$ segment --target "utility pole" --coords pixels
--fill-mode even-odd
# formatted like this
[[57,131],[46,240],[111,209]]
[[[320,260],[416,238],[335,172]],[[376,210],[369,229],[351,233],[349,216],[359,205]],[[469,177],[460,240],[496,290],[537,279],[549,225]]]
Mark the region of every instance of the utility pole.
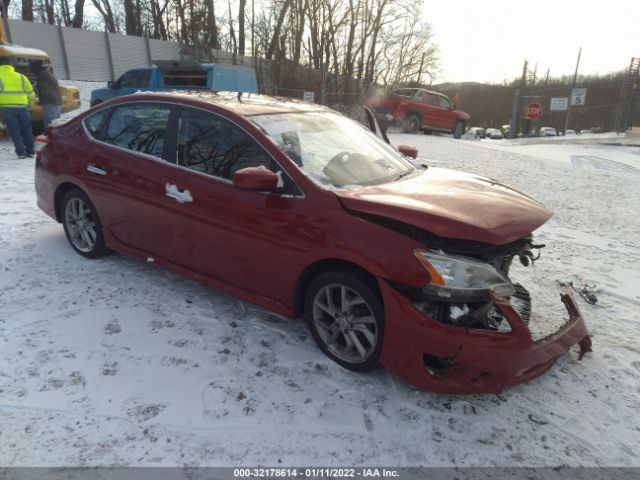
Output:
[[576,85],[578,71],[580,60],[581,55],[582,47],[580,47],[577,59],[575,71],[571,88],[569,94],[569,103],[567,107],[567,111],[565,123],[564,133],[566,134],[568,128],[570,117],[571,108],[572,92]]
[[520,98],[521,92],[526,86],[526,78],[528,67],[528,62],[525,58],[523,69],[520,88],[516,88],[514,95],[514,100],[512,110],[512,114],[511,118],[508,138],[512,139],[516,138],[519,120],[519,116]]

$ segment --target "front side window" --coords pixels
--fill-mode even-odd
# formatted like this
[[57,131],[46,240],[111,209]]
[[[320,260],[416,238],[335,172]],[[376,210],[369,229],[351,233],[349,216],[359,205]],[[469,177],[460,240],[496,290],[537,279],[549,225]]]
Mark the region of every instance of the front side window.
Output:
[[128,72],[122,75],[118,81],[118,85],[122,88],[133,88],[148,87],[150,78],[150,70],[137,70]]
[[155,156],[159,158],[164,158],[163,150],[167,132],[167,127],[171,110],[168,106],[148,104],[140,105],[126,105],[115,107],[106,130],[104,141],[111,144],[137,152]]
[[271,158],[248,134],[232,123],[218,116],[194,110],[185,110],[181,113],[178,140],[178,164],[196,171],[225,179],[231,180],[234,172],[249,167],[265,167],[275,172],[280,169]]
[[274,143],[316,183],[325,187],[342,187],[352,185],[375,185],[393,181],[413,171],[414,167],[397,151],[357,123],[338,114],[326,112],[305,112],[261,115],[249,117]]
[[427,94],[428,96],[428,104],[432,106],[437,106],[439,105],[438,98],[436,95],[431,94]]
[[451,107],[452,105],[448,98],[441,96],[439,96],[439,105],[441,108],[445,108],[447,109]]

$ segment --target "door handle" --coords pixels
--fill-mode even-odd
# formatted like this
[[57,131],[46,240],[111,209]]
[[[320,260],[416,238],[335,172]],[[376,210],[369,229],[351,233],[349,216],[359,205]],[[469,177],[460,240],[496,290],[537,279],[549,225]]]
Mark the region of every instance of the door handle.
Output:
[[87,172],[88,171],[99,175],[107,175],[107,172],[101,168],[95,165],[91,164],[86,167]]
[[179,203],[193,203],[193,198],[189,190],[180,191],[176,185],[171,184],[167,183],[165,191],[167,196],[174,199]]

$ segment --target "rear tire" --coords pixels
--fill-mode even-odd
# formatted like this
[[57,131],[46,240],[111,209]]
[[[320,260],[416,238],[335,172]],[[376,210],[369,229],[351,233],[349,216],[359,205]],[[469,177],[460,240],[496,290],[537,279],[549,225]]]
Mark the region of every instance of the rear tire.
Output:
[[460,139],[462,136],[464,132],[464,123],[458,120],[455,124],[453,132],[453,137],[456,139]]
[[102,230],[102,226],[96,210],[88,196],[81,189],[74,188],[66,193],[62,199],[60,215],[66,237],[72,247],[78,254],[91,259],[98,258],[109,254],[112,251],[106,247]]
[[404,118],[403,129],[405,133],[415,134],[419,132],[421,125],[421,121],[418,115],[414,114],[411,114]]
[[369,371],[377,365],[382,349],[384,330],[384,310],[379,296],[368,282],[356,272],[347,270],[325,272],[311,282],[305,296],[305,316],[314,339],[319,348],[331,359],[345,368],[355,371]]

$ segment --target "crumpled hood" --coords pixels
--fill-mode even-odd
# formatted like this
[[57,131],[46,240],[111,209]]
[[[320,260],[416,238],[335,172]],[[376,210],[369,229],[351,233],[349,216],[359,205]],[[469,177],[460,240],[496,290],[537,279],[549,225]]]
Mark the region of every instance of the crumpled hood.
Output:
[[448,169],[429,167],[426,171],[403,180],[386,184],[349,190],[345,189],[335,191],[344,206],[351,210],[389,218],[419,227],[439,237],[472,240],[499,245],[514,241],[525,236],[543,224],[552,216],[552,212],[533,199],[517,191],[484,177]]

